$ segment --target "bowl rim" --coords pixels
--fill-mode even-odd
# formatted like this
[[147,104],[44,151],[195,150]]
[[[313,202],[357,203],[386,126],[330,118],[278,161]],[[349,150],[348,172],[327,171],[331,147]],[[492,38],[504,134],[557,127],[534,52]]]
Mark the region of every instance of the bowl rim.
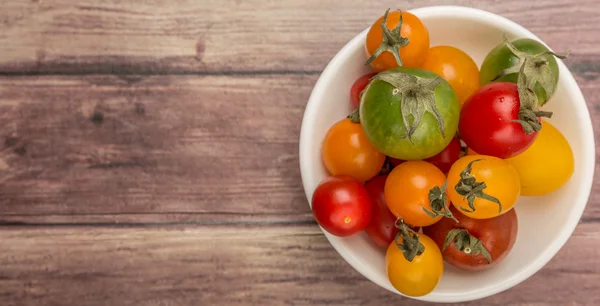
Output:
[[[592,187],[595,167],[582,167],[581,177],[583,182],[580,186],[580,191],[572,202],[574,203],[563,229],[550,245],[540,252],[535,262],[509,277],[487,287],[475,289],[468,292],[454,293],[440,293],[434,292],[421,297],[409,297],[418,300],[432,302],[464,302],[484,298],[504,291],[524,281],[536,273],[549,262],[564,245],[571,236],[580,220],[588,201]],[[306,188],[315,175],[306,152],[310,151],[311,137],[314,133],[314,126],[310,120],[316,116],[321,97],[326,88],[328,80],[334,79],[336,68],[350,56],[351,50],[362,47],[368,28],[357,35],[338,51],[320,75],[311,93],[303,116],[299,140],[299,160],[302,182],[309,205],[312,206],[311,199],[313,191]],[[429,6],[407,10],[420,17],[451,16],[459,18],[471,19],[480,22],[494,25],[511,32],[521,33],[521,36],[535,39],[550,48],[545,42],[524,27],[505,17],[484,10],[461,6]],[[573,103],[582,104],[577,113],[581,124],[584,128],[582,138],[586,140],[583,149],[583,158],[581,162],[585,165],[595,165],[595,142],[592,123],[585,99],[577,82],[562,60],[557,59],[561,76],[566,80],[566,86],[574,90]],[[354,256],[352,252],[341,243],[341,238],[331,235],[319,226],[327,239],[345,261],[362,275],[377,285],[402,296],[407,296],[394,289],[389,282],[381,283],[369,276],[369,268]]]

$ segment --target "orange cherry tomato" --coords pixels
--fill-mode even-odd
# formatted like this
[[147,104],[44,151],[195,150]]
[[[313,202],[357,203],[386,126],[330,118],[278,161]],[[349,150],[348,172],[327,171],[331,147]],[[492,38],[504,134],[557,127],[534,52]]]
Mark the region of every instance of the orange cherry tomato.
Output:
[[[385,200],[390,210],[396,217],[401,218],[408,224],[419,227],[432,225],[441,219],[442,215],[433,216],[424,211],[424,208],[432,212],[429,196],[430,191],[436,187],[440,188],[445,184],[446,177],[442,171],[432,164],[424,161],[406,161],[393,169],[388,176],[384,189]],[[445,207],[449,205],[447,196],[445,198]]]
[[[402,24],[400,30],[400,37],[408,38],[409,42],[405,47],[397,45],[393,48],[399,48],[399,54],[404,67],[420,67],[425,60],[430,42],[429,33],[427,29],[420,19],[412,13],[405,11],[392,11],[387,15],[386,26],[391,31],[398,26],[401,13],[402,15]],[[371,57],[380,47],[384,41],[384,34],[381,25],[385,15],[377,19],[372,25],[367,34],[366,43],[365,47],[368,57]],[[383,51],[375,60],[370,63],[373,69],[379,72],[399,66],[393,54],[388,51]]]
[[351,122],[347,117],[332,126],[327,133],[324,140],[322,148],[322,159],[327,169],[331,175],[346,175],[351,176],[362,182],[367,181],[379,173],[385,161],[386,156],[375,149],[364,133],[360,124]]
[[455,207],[462,213],[471,218],[478,219],[484,219],[496,217],[505,213],[513,208],[520,194],[521,186],[519,174],[516,169],[505,160],[496,157],[483,155],[468,155],[459,159],[451,168],[448,174],[448,182],[447,193],[450,200]]
[[427,56],[422,68],[428,70],[437,74],[444,78],[452,87],[457,95],[461,106],[479,87],[479,70],[477,65],[471,57],[463,51],[457,48],[449,46],[437,46],[429,49]]

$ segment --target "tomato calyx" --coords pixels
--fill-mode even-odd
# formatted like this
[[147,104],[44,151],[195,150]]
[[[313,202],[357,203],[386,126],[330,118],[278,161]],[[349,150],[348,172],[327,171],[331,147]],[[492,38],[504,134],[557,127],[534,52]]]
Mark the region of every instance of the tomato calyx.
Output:
[[546,92],[547,96],[549,97],[555,92],[555,78],[549,65],[549,57],[554,56],[561,59],[565,59],[570,55],[570,50],[564,55],[560,55],[550,51],[546,51],[533,55],[519,50],[509,41],[506,35],[504,35],[503,40],[509,50],[519,59],[518,63],[500,72],[492,81],[496,80],[503,76],[514,73],[520,73],[519,78],[523,75],[527,80],[527,88],[533,88],[538,82]]
[[353,123],[360,123],[360,119],[359,108],[357,108],[350,114],[346,117]]
[[477,238],[472,235],[465,229],[451,229],[448,233],[445,239],[444,243],[442,247],[442,252],[446,249],[451,242],[453,242],[456,248],[460,251],[468,255],[475,256],[482,255],[490,264],[492,261],[491,256],[487,249],[483,245],[481,240]]
[[[423,254],[424,250],[424,245],[421,243],[418,235],[415,231],[405,224],[402,218],[398,218],[395,223],[395,227],[399,229],[399,231],[396,236],[394,240],[397,247],[402,251],[404,256],[407,261],[412,262],[415,257]],[[398,242],[399,238],[403,238],[401,243]]]
[[431,211],[422,206],[422,208],[428,215],[434,218],[440,215],[451,219],[458,223],[459,222],[453,215],[450,211],[449,207],[446,205],[447,201],[447,196],[446,191],[448,183],[446,180],[441,188],[438,186],[436,186],[430,190],[428,196],[430,203]]
[[499,208],[499,215],[502,211],[502,205],[500,201],[496,198],[483,192],[487,186],[485,182],[477,182],[476,178],[471,174],[472,167],[473,163],[484,160],[482,159],[477,159],[470,162],[460,174],[460,179],[454,188],[457,193],[467,199],[470,210],[463,207],[459,207],[462,211],[469,213],[473,213],[476,209],[474,205],[475,198],[480,198],[496,203]]
[[550,56],[554,56],[561,59],[567,58],[570,51],[564,55],[560,55],[550,51],[546,51],[536,54],[531,54],[518,50],[508,39],[505,34],[503,39],[506,46],[518,59],[518,63],[500,72],[492,81],[509,74],[518,73],[517,85],[518,89],[520,104],[520,108],[518,116],[519,120],[513,120],[521,125],[526,134],[530,134],[539,131],[542,126],[539,117],[545,117],[550,118],[552,114],[551,112],[538,111],[538,107],[544,104],[547,101],[539,101],[533,89],[539,83],[545,92],[548,98],[554,93],[556,80],[549,63]]
[[[512,121],[521,124],[521,125],[525,133],[529,135],[540,130],[542,126],[539,117],[545,117],[549,118],[552,116],[552,112],[541,111],[537,110],[538,106],[538,99],[533,89],[532,89],[535,84],[530,82],[531,79],[524,73],[525,68],[528,64],[523,64],[519,73],[517,84],[520,106],[517,120]],[[527,62],[528,58],[524,61]]]
[[387,27],[387,19],[390,9],[388,8],[385,13],[383,17],[382,21],[380,25],[382,29],[383,37],[382,43],[380,45],[367,61],[365,65],[369,65],[380,55],[384,52],[388,52],[392,53],[399,67],[403,65],[399,52],[401,47],[406,47],[409,43],[409,39],[401,36],[400,32],[401,28],[403,22],[402,11],[399,10],[400,14],[398,23],[396,27],[390,31]]
[[413,142],[411,137],[416,130],[426,112],[431,113],[435,118],[439,127],[442,136],[445,140],[444,121],[436,106],[436,100],[434,92],[435,89],[443,80],[440,76],[432,79],[420,77],[406,73],[395,71],[381,72],[373,78],[372,81],[381,80],[395,87],[391,95],[396,95],[400,94],[402,98],[401,109],[402,117],[406,136],[412,144]]

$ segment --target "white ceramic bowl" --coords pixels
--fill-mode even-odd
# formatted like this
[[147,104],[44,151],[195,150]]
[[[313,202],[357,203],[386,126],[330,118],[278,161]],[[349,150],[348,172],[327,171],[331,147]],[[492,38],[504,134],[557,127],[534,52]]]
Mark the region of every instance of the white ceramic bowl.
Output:
[[[571,180],[559,190],[545,197],[521,197],[515,207],[519,221],[519,232],[515,245],[504,261],[488,271],[471,273],[458,270],[446,264],[444,274],[437,288],[429,294],[416,299],[434,302],[456,302],[478,299],[498,293],[518,284],[540,270],[561,248],[572,234],[585,208],[592,185],[595,157],[595,149],[592,125],[585,100],[575,80],[562,61],[558,61],[560,72],[560,78],[556,92],[545,108],[555,113],[549,121],[563,133],[571,145],[575,158],[575,169]],[[304,189],[309,202],[318,183],[328,175],[320,157],[321,143],[328,129],[351,112],[349,101],[349,88],[358,77],[371,70],[363,64],[367,58],[364,52],[365,30],[344,46],[330,62],[316,83],[305,110],[300,137],[300,165]],[[480,65],[488,51],[500,43],[505,32],[510,39],[526,37],[542,41],[523,27],[503,17],[481,10],[463,7],[437,6],[410,10],[422,20],[430,32],[431,46],[448,44],[464,50]],[[372,244],[365,233],[347,238],[340,238],[324,232],[325,236],[344,259],[361,274],[380,286],[399,294],[390,284],[385,271],[384,251]]]

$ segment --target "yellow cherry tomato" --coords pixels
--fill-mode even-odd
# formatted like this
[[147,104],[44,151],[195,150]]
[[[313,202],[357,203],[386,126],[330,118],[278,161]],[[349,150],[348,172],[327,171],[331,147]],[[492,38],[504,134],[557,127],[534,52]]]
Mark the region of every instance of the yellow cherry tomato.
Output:
[[322,151],[322,159],[327,169],[331,175],[348,175],[353,177],[362,182],[367,181],[379,173],[385,161],[385,155],[376,150],[365,134],[360,124],[351,122],[347,117],[332,126],[328,131],[323,142]]
[[541,196],[552,192],[558,189],[568,181],[572,175],[574,170],[574,158],[572,150],[568,142],[561,132],[548,122],[543,120],[541,129],[532,145],[522,153],[506,160],[510,164],[516,169],[520,176],[521,188],[521,195],[528,196]]
[[455,91],[461,105],[479,88],[479,70],[477,65],[469,55],[460,49],[450,46],[437,46],[429,49],[427,56],[422,68],[438,74],[448,82]]
[[[428,294],[436,288],[442,276],[444,269],[442,254],[439,248],[432,239],[423,234],[418,234],[419,238],[424,247],[423,253],[417,256],[410,262],[406,259],[402,251],[395,242],[391,243],[386,252],[386,269],[388,277],[393,287],[401,293],[410,296],[422,296]],[[399,238],[400,244],[403,238]]]
[[506,161],[497,157],[482,155],[468,155],[459,159],[451,168],[448,174],[448,184],[447,193],[453,205],[464,214],[475,219],[484,219],[496,217],[507,212],[513,208],[520,194],[521,185],[519,175],[516,169]]

